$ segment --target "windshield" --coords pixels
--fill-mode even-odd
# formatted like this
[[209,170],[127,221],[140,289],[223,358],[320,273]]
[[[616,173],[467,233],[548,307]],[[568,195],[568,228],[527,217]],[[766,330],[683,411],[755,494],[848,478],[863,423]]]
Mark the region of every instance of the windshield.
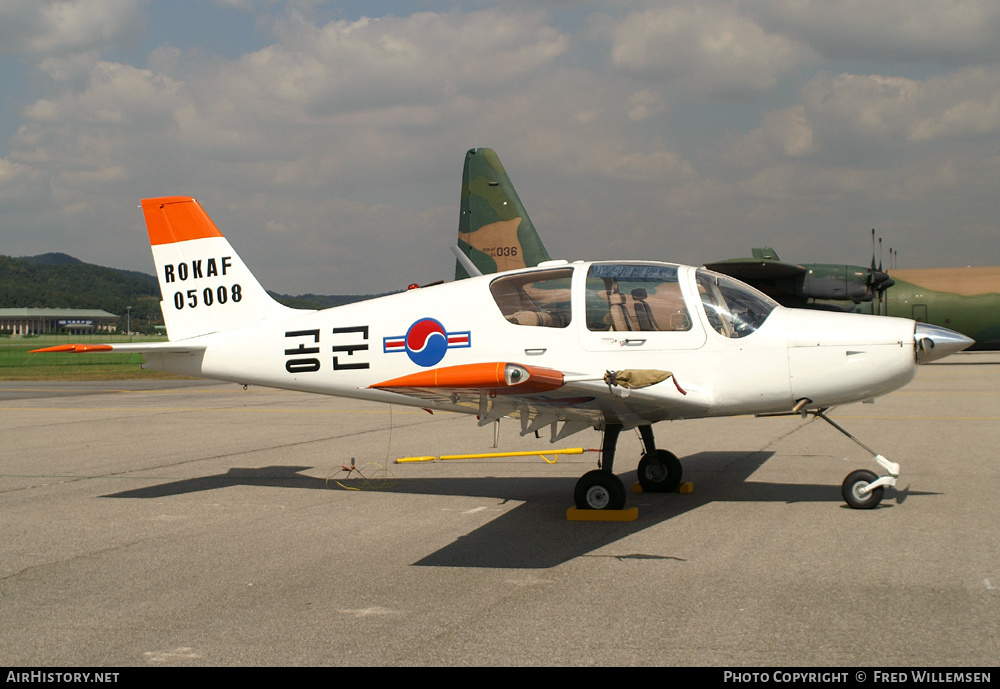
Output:
[[697,282],[701,301],[710,324],[721,335],[731,338],[743,338],[757,331],[778,304],[767,296],[745,284],[728,277],[700,268],[697,272]]

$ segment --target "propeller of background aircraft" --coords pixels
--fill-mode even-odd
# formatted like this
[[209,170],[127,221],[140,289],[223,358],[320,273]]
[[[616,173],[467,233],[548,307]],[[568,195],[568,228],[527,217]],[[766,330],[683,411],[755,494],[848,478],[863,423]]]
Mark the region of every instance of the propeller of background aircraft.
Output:
[[[868,274],[868,284],[870,293],[878,305],[878,314],[880,315],[885,311],[884,307],[886,296],[886,291],[896,283],[883,269],[882,256],[882,238],[878,238],[879,252],[879,261],[876,268],[875,245],[875,240],[876,232],[873,227],[872,234],[873,250],[871,264],[871,268]],[[873,313],[875,313],[874,304],[873,302]]]

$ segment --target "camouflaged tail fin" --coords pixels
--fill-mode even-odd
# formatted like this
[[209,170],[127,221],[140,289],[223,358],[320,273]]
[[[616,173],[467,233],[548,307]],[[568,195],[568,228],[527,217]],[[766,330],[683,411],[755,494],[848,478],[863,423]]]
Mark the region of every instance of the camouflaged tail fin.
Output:
[[[522,204],[496,152],[490,148],[469,149],[466,155],[462,187],[458,247],[483,274],[487,274],[534,266],[550,258]],[[464,267],[456,262],[456,280],[470,277]]]

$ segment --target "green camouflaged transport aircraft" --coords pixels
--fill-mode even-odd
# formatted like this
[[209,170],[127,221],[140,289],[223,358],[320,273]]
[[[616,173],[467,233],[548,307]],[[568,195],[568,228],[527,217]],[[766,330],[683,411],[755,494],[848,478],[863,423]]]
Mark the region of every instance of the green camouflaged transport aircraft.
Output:
[[945,327],[973,338],[977,344],[970,349],[1000,349],[1000,266],[892,270],[892,276],[872,266],[821,264],[799,264],[782,261],[770,246],[752,249],[752,257],[733,259],[706,264],[709,269],[733,276],[756,287],[784,305],[793,307],[831,309],[902,317]]
[[[780,260],[773,248],[753,248],[752,256],[706,264],[706,268],[728,274],[756,287],[786,306],[851,311],[904,317],[952,329],[977,341],[973,349],[1000,349],[1000,267],[976,267],[893,270],[892,276],[872,265],[798,264]],[[471,273],[484,274],[532,266],[551,260],[495,151],[487,147],[467,151],[463,174],[456,279],[468,277]]]

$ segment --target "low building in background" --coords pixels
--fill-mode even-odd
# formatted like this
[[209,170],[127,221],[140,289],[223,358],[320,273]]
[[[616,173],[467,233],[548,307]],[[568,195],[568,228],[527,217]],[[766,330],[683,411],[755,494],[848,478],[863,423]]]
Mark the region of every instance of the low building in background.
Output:
[[64,333],[81,335],[99,332],[114,332],[118,326],[119,316],[100,309],[19,308],[18,308],[0,308],[0,332],[16,336]]

